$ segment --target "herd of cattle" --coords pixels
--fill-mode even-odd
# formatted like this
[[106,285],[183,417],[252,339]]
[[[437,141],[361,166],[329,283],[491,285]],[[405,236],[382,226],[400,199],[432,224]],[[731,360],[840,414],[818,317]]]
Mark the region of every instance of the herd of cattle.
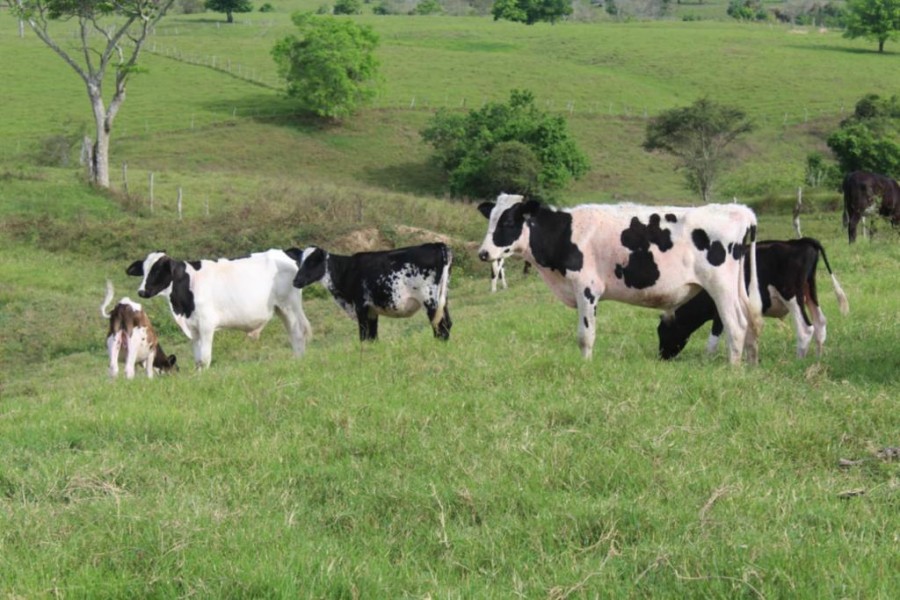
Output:
[[[611,300],[663,310],[658,330],[660,358],[672,359],[684,348],[691,334],[708,321],[714,321],[707,348],[713,352],[723,331],[726,335],[730,363],[756,362],[763,316],[782,318],[791,314],[797,337],[797,355],[804,358],[814,337],[820,355],[826,338],[826,320],[817,298],[815,274],[820,255],[830,275],[842,314],[848,313],[848,302],[819,242],[811,237],[785,241],[757,241],[757,220],[752,210],[740,204],[711,205],[689,208],[641,206],[636,204],[582,205],[561,210],[517,195],[501,194],[495,201],[482,203],[477,209],[488,219],[488,229],[477,256],[492,265],[492,291],[499,279],[506,288],[503,260],[516,255],[532,265],[559,300],[578,311],[578,341],[584,358],[591,358],[596,332],[596,311],[599,300]],[[126,274],[143,278],[137,292],[141,298],[166,296],[175,322],[192,343],[194,363],[199,368],[211,365],[213,338],[218,329],[237,329],[256,337],[276,313],[283,322],[295,355],[302,356],[312,329],[302,309],[302,288],[321,281],[344,311],[358,323],[360,341],[377,339],[378,316],[408,317],[424,307],[436,338],[448,341],[452,325],[447,298],[453,254],[443,242],[400,249],[340,256],[317,247],[273,249],[234,259],[184,261],[173,259],[164,252],[154,252],[128,266]],[[120,353],[124,348],[125,376],[134,377],[136,363],[142,363],[147,375],[176,368],[175,356],[165,354],[142,306],[126,297],[107,313],[114,294],[110,282],[100,313],[109,320],[108,345],[111,376],[118,376]],[[873,173],[853,172],[844,179],[844,218],[852,244],[858,223],[876,208],[895,225],[900,224],[900,187],[894,180]]]

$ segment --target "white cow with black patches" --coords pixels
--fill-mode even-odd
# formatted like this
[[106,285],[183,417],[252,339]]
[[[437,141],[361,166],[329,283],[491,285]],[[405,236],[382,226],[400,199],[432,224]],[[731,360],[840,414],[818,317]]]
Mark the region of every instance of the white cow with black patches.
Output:
[[335,255],[317,247],[306,247],[298,261],[300,267],[293,283],[299,289],[320,281],[327,288],[337,304],[358,323],[360,340],[377,340],[379,316],[406,318],[424,307],[436,338],[448,340],[452,323],[449,312],[448,292],[452,254],[445,244],[433,243],[388,251],[359,253],[349,256]]
[[[489,221],[488,230],[479,251],[480,260],[493,261],[516,254],[534,265],[555,295],[565,304],[578,310],[578,339],[584,358],[591,358],[596,332],[596,310],[599,300],[614,300],[635,305],[673,310],[704,289],[708,290],[720,313],[729,342],[729,360],[739,364],[746,348],[748,361],[756,363],[758,338],[762,325],[761,302],[756,282],[755,253],[756,217],[750,209],[741,205],[712,205],[694,208],[641,206],[633,204],[601,205],[583,205],[568,209],[558,209],[515,195],[501,194],[495,202],[482,203],[478,208]],[[754,284],[749,295],[741,280],[744,257],[750,256],[750,269]]]
[[235,259],[184,261],[172,259],[164,252],[152,252],[145,259],[133,262],[126,271],[128,275],[144,277],[137,292],[143,299],[161,295],[167,297],[173,317],[183,332],[192,342],[195,363],[199,367],[208,367],[211,363],[213,339],[218,329],[234,329],[247,332],[249,336],[256,338],[275,314],[280,317],[289,335],[294,354],[299,357],[304,353],[307,339],[311,334],[311,328],[302,307],[302,294],[292,284],[297,268],[295,257],[299,256],[299,249],[293,248],[288,250],[274,249]]

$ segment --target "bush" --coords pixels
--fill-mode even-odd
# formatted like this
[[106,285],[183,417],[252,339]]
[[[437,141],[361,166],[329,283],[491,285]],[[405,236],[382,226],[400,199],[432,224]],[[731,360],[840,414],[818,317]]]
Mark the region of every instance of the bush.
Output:
[[438,0],[423,0],[416,5],[411,14],[420,15],[428,15],[441,14],[443,11],[443,7]]
[[333,12],[336,15],[352,15],[361,14],[362,10],[362,4],[361,0],[336,0],[334,5]]
[[514,191],[504,186],[514,186],[539,196],[564,188],[571,180],[579,178],[588,170],[587,160],[568,132],[565,120],[559,116],[552,116],[536,107],[532,92],[513,90],[508,103],[491,103],[464,115],[440,109],[421,133],[423,139],[435,148],[434,160],[448,173],[450,193],[458,197],[491,197],[503,191]]
[[900,176],[900,145],[897,141],[900,137],[900,99],[896,96],[884,100],[876,94],[869,94],[858,100],[853,114],[842,122],[839,129],[828,137],[827,144],[837,157],[839,169],[844,173],[859,170],[871,171],[895,177]]
[[834,189],[840,186],[841,178],[841,174],[836,166],[828,163],[826,158],[821,152],[812,152],[807,157],[806,169],[804,178],[807,185],[814,188],[823,187]]
[[260,6],[259,11],[259,12],[264,13],[274,12],[275,10],[274,6],[267,2]]

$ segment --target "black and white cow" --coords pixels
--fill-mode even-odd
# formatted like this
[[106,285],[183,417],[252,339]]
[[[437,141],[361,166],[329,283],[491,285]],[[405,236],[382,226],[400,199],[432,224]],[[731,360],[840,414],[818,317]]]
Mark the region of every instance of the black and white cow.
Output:
[[214,333],[220,329],[235,329],[247,332],[252,337],[257,337],[275,313],[280,317],[289,335],[294,354],[300,356],[304,353],[307,337],[311,336],[311,328],[302,308],[302,295],[292,284],[298,268],[294,256],[299,255],[299,249],[274,249],[235,259],[184,261],[172,259],[164,252],[152,252],[145,259],[136,261],[127,268],[127,275],[144,277],[137,292],[142,299],[160,295],[167,297],[173,317],[183,332],[192,342],[195,363],[199,367],[208,367],[211,361]]
[[450,249],[444,243],[431,243],[422,245],[386,251],[364,252],[346,256],[331,254],[318,247],[306,247],[298,261],[299,269],[293,281],[294,285],[299,288],[321,281],[341,308],[358,323],[360,340],[377,340],[379,315],[390,317],[409,317],[424,306],[435,337],[448,340],[452,324],[448,304],[448,290],[452,257]]
[[[892,178],[876,173],[861,171],[855,171],[846,175],[842,183],[842,190],[844,194],[843,224],[848,230],[849,243],[854,243],[857,236],[857,226],[862,221],[865,235],[865,222],[866,216],[876,213],[889,219],[894,227],[900,226],[900,184]],[[876,207],[876,199],[880,200]]]
[[482,203],[478,208],[489,220],[488,230],[479,252],[482,261],[492,261],[515,254],[531,262],[560,301],[579,310],[578,339],[584,358],[591,358],[595,335],[595,321],[597,302],[608,299],[641,306],[673,310],[706,288],[722,315],[729,342],[729,355],[731,363],[739,363],[746,347],[749,362],[756,362],[758,337],[762,327],[761,302],[757,285],[752,286],[750,295],[742,282],[744,256],[749,256],[751,275],[756,283],[755,254],[756,218],[751,209],[741,205],[712,205],[694,208],[650,207],[631,204],[605,205],[583,205],[567,209],[557,209],[535,201],[525,201],[522,196],[501,194],[495,202]]
[[[824,250],[819,241],[810,237],[785,241],[759,241],[757,247],[758,283],[763,305],[763,315],[779,319],[791,314],[797,338],[797,357],[805,357],[812,339],[816,338],[817,354],[821,356],[826,336],[826,318],[819,305],[816,287],[816,270],[820,254],[830,275],[841,313],[846,315],[850,309],[847,298],[831,268]],[[672,359],[687,345],[690,335],[708,321],[713,320],[712,330],[707,343],[707,351],[713,353],[716,349],[723,329],[711,297],[704,290],[687,303],[662,317],[658,326],[659,350],[661,359]],[[745,280],[749,281],[749,272],[745,269]]]

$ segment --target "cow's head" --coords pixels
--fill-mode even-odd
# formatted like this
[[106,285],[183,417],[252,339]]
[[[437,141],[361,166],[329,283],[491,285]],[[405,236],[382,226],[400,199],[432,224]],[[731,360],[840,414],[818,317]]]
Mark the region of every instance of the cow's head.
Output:
[[488,230],[479,250],[479,258],[483,261],[492,261],[509,256],[517,250],[524,231],[524,226],[528,217],[536,211],[540,205],[539,201],[532,200],[526,201],[523,196],[501,193],[495,202],[485,202],[479,205],[478,209],[489,221]]
[[143,279],[138,289],[138,295],[143,298],[149,298],[163,292],[171,292],[175,262],[165,254],[165,251],[151,252],[143,261],[139,260],[134,262],[126,269],[126,273],[131,276],[142,276]]
[[178,372],[177,360],[175,354],[166,355],[159,345],[154,361],[153,366],[156,371],[160,373],[171,373]]
[[659,354],[660,359],[669,360],[675,357],[683,350],[686,345],[688,338],[681,329],[677,326],[674,314],[670,313],[665,313],[660,316],[660,322],[658,326]]
[[298,266],[298,271],[293,281],[294,287],[303,288],[319,281],[325,277],[327,269],[327,265],[328,253],[322,249],[314,246],[304,249],[301,258],[297,260]]

